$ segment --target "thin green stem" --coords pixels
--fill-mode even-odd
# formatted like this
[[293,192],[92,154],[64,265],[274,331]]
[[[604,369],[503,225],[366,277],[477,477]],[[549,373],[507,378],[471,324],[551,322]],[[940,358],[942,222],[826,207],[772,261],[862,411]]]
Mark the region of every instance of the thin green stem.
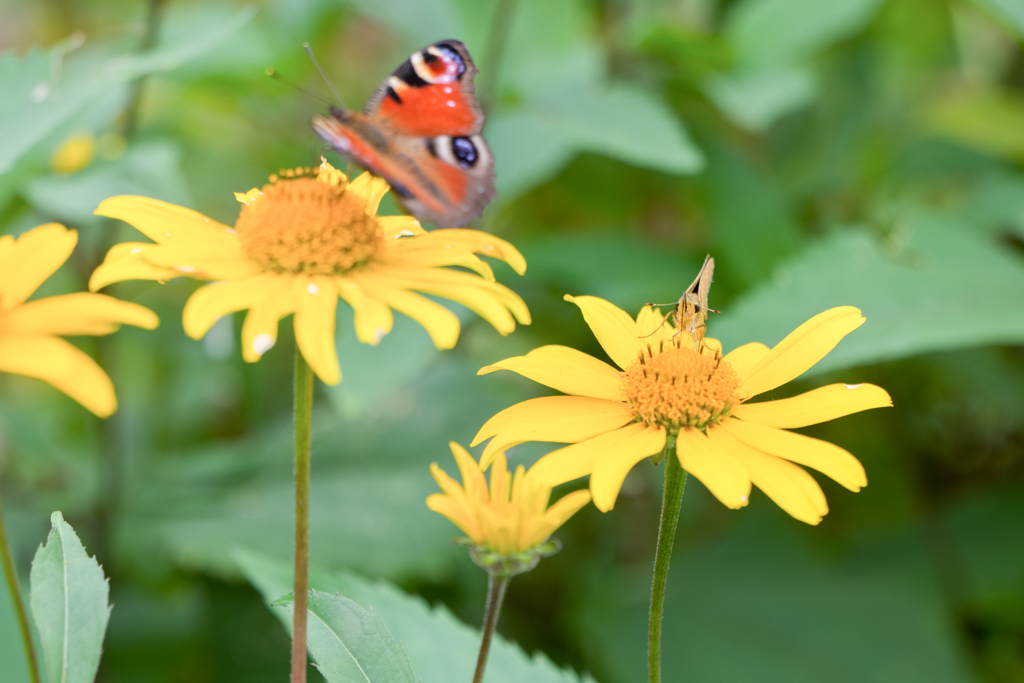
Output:
[[487,662],[492,639],[494,634],[505,594],[511,577],[507,575],[496,575],[489,573],[487,602],[481,643],[473,683],[482,683]]
[[0,501],[0,561],[2,561],[5,576],[11,599],[15,609],[22,637],[31,683],[40,683],[40,679],[32,636],[24,603],[6,535],[6,531],[2,511],[2,501]]
[[295,433],[295,506],[294,603],[291,672],[291,683],[305,683],[307,666],[307,618],[309,539],[310,463],[310,439],[313,396],[313,372],[296,344],[295,355],[295,390],[294,411]]
[[507,43],[513,17],[518,0],[498,0],[488,36],[486,50],[482,64],[485,71],[482,75],[482,86],[480,90],[480,100],[486,113],[492,113],[495,103],[500,67]]
[[[145,80],[145,76],[140,76],[132,82],[129,104],[125,111],[122,126],[122,133],[125,139],[130,141],[134,136],[137,129],[139,112]],[[143,53],[150,51],[155,47],[158,36],[160,22],[164,0],[149,0],[147,4],[146,22],[142,38],[139,45],[138,52]]]
[[664,460],[666,466],[662,507],[651,597],[648,650],[649,683],[661,683],[661,638],[664,603],[670,559],[672,553],[687,474],[682,468],[677,457],[666,448]]

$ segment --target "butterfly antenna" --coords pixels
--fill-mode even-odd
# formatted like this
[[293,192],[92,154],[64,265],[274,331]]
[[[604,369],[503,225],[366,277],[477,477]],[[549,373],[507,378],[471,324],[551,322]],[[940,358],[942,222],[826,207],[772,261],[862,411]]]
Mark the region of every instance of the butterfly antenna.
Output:
[[268,76],[285,84],[313,98],[324,102],[331,106],[332,104],[331,100],[319,94],[306,89],[286,79],[276,72],[275,68],[269,67],[264,71]]
[[334,95],[339,105],[344,109],[344,103],[339,93],[327,74],[325,70],[315,56],[308,42],[303,44],[303,46],[305,51],[311,60],[315,67]]

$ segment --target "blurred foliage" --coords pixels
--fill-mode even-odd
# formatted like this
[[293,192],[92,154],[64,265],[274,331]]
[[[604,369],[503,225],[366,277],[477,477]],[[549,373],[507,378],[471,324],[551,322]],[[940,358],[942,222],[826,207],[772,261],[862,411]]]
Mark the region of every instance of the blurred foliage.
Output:
[[[823,480],[831,511],[819,528],[805,528],[757,494],[743,511],[726,510],[692,479],[687,488],[666,613],[664,664],[675,680],[852,681],[1024,682],[1024,137],[1024,5],[1018,0],[500,0],[411,0],[226,2],[105,0],[88,3],[0,1],[0,232],[14,234],[51,219],[80,230],[79,249],[37,296],[81,290],[109,245],[138,236],[132,228],[91,215],[99,200],[133,192],[189,206],[230,224],[238,213],[232,193],[260,185],[279,167],[315,164],[322,150],[307,121],[326,106],[263,75],[268,65],[308,90],[328,92],[300,48],[310,42],[350,106],[358,106],[411,51],[442,37],[463,39],[477,60],[501,194],[477,225],[516,243],[530,264],[525,278],[497,267],[498,278],[525,297],[535,321],[506,339],[468,313],[457,349],[438,354],[421,328],[402,320],[378,348],[357,344],[347,309],[338,309],[343,384],[318,388],[314,428],[312,555],[327,577],[317,586],[374,606],[427,682],[432,645],[413,638],[434,628],[459,631],[464,654],[480,621],[486,578],[449,539],[457,530],[425,507],[431,461],[448,462],[446,441],[469,442],[485,418],[539,389],[513,375],[474,376],[479,366],[550,342],[602,353],[565,293],[600,295],[627,309],[678,298],[708,251],[717,261],[710,332],[731,347],[752,339],[774,344],[798,323],[833,305],[858,305],[868,318],[794,393],[830,381],[875,382],[890,390],[896,406],[805,430],[851,449],[865,464],[871,485],[856,495]],[[259,364],[245,365],[238,354],[239,320],[221,320],[201,343],[186,338],[178,321],[192,282],[118,284],[110,293],[154,308],[164,323],[154,333],[128,328],[109,338],[75,340],[112,374],[122,407],[104,423],[40,382],[0,374],[0,485],[23,587],[52,510],[61,510],[111,579],[112,612],[100,672],[101,681],[280,681],[287,674],[288,638],[245,576],[270,597],[291,550],[291,325]],[[559,533],[565,550],[512,583],[499,630],[544,664],[537,680],[566,666],[604,683],[644,681],[646,605],[657,523],[660,469],[646,465],[630,475],[613,514],[584,509]],[[51,169],[50,160],[66,139],[87,134],[96,139],[96,161],[70,176]],[[0,659],[8,661],[14,629],[7,595],[0,598]],[[511,451],[512,462],[531,463],[544,449],[531,444]],[[141,51],[152,6],[160,8],[152,49]],[[512,645],[501,645],[509,662],[531,661]]]

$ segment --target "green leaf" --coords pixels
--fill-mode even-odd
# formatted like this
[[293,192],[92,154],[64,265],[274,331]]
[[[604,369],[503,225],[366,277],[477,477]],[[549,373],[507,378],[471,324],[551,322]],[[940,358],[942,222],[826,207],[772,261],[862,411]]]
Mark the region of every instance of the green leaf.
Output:
[[1018,37],[1024,37],[1024,4],[1017,0],[974,0],[975,3],[985,8],[1008,25],[1017,33]]
[[727,17],[725,32],[733,46],[737,58],[740,63],[754,67],[764,67],[790,63],[808,57],[823,48],[856,34],[866,27],[882,4],[881,0],[844,0],[837,2],[823,2],[819,0],[744,0],[734,6]]
[[1024,98],[1014,93],[988,90],[976,91],[959,91],[929,106],[923,113],[925,125],[934,133],[970,148],[1001,157],[1016,160],[1024,160]]
[[803,107],[812,101],[816,93],[816,85],[811,73],[806,68],[788,65],[769,69],[749,69],[722,75],[712,79],[705,85],[704,90],[720,110],[736,125],[751,132],[763,132],[781,117]]
[[[379,616],[407,655],[414,670],[424,683],[441,683],[472,680],[480,637],[479,631],[462,623],[444,606],[430,607],[422,598],[408,595],[392,585],[382,582],[372,583],[351,573],[311,570],[310,585],[319,590],[339,593],[364,606],[372,608],[373,613]],[[580,677],[568,670],[559,670],[542,653],[530,657],[514,644],[497,634],[493,640],[485,683],[576,683],[593,680],[588,676]],[[237,552],[235,556],[244,574],[261,593],[268,605],[291,589],[292,575],[288,564],[248,552]],[[285,610],[278,610],[277,614],[287,626]],[[513,581],[510,589],[513,595],[517,584]]]
[[0,106],[0,174],[7,172],[19,158],[56,129],[113,88],[141,76],[160,71],[169,71],[217,46],[251,19],[255,10],[247,8],[238,12],[225,24],[206,27],[182,37],[184,42],[158,45],[156,49],[143,55],[119,55],[98,60],[91,58],[74,59],[74,54],[68,55],[78,44],[66,42],[55,47],[47,55],[35,49],[20,59],[12,53],[0,58],[0,92],[4,92],[4,104]]
[[107,197],[124,194],[143,195],[186,206],[190,203],[190,195],[181,170],[181,151],[177,144],[169,141],[149,141],[133,146],[121,157],[113,161],[99,162],[80,172],[70,176],[58,175],[43,176],[30,182],[23,193],[40,215],[78,226],[98,226],[106,219],[93,215],[98,203]]
[[92,683],[97,672],[110,611],[108,601],[109,587],[102,570],[94,558],[89,557],[74,531],[64,520],[60,512],[54,512],[51,517],[52,528],[45,546],[40,546],[33,561],[30,577],[32,614],[39,634],[47,676],[51,682],[72,683]]
[[[308,601],[309,618],[307,639],[309,651],[315,659],[317,668],[330,683],[417,683],[409,659],[392,637],[381,618],[371,611],[367,611],[351,600],[341,595],[334,595],[310,589]],[[289,613],[294,613],[294,601],[289,599],[286,603]]]
[[[663,631],[663,669],[672,681],[736,681],[754,678],[760,683],[803,683],[876,681],[886,683],[972,683],[976,680],[961,650],[935,581],[923,578],[930,572],[928,558],[913,529],[901,530],[850,556],[834,538],[826,551],[814,548],[811,536],[779,510],[753,508],[773,504],[756,490],[749,510],[728,514],[747,517],[743,521],[730,519],[726,533],[702,539],[700,525],[681,529],[681,537],[693,540],[676,549],[669,576]],[[644,670],[650,583],[633,580],[630,571],[622,568],[585,585],[586,607],[573,615],[593,653],[616,680],[637,680],[635,672]],[[704,490],[687,485],[687,498],[694,494],[710,497]]]
[[771,282],[741,297],[726,311],[709,321],[709,335],[720,338],[727,350],[752,340],[774,345],[805,320],[834,306],[851,305],[861,308],[868,322],[841,342],[837,348],[810,370],[809,374],[906,357],[927,352],[993,344],[1015,344],[1024,342],[1024,261],[989,242],[986,237],[935,216],[920,213],[899,222],[895,233],[882,244],[864,229],[838,230],[778,268]]

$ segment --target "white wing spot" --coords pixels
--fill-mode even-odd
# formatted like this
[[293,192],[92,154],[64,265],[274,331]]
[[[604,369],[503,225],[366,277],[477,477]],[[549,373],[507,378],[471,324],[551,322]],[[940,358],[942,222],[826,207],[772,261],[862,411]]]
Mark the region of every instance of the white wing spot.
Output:
[[252,341],[252,349],[258,356],[262,356],[264,354],[274,346],[276,340],[270,335],[266,333],[260,333],[255,336]]
[[864,385],[863,384],[862,382],[861,384],[857,384],[853,385],[849,384],[844,384],[845,387],[850,390],[855,390]]
[[446,103],[447,106],[451,108],[457,107],[455,101],[451,100],[448,100]]
[[451,94],[453,91],[451,87],[450,86],[446,86],[443,91],[447,94]]
[[309,283],[306,288],[307,292],[313,295],[319,295],[320,291],[318,285],[314,283]]

